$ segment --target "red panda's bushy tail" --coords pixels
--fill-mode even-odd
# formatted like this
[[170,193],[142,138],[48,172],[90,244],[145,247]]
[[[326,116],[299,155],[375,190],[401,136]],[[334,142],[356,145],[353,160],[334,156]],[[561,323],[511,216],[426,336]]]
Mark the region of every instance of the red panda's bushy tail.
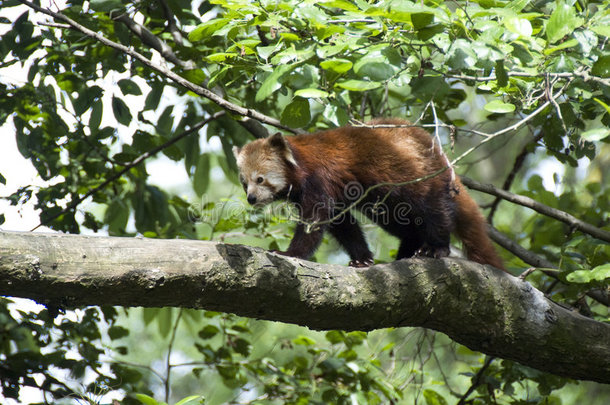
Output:
[[464,251],[468,259],[484,264],[489,264],[495,267],[506,271],[502,261],[497,253],[487,232],[487,222],[481,213],[477,204],[469,195],[459,179],[455,179],[456,186],[459,191],[455,197],[457,202],[457,208],[456,233],[461,240],[463,244]]

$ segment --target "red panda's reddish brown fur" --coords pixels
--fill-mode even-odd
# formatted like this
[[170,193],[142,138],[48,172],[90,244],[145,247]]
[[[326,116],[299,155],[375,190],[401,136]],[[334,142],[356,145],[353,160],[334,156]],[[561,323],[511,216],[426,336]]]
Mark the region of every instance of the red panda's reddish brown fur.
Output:
[[[340,216],[344,208],[356,202],[356,207],[387,231],[401,239],[397,259],[418,255],[423,256],[440,257],[449,255],[450,232],[455,232],[463,242],[465,252],[469,259],[503,269],[503,265],[487,235],[486,223],[478,208],[448,164],[446,157],[427,131],[396,119],[379,119],[363,127],[344,127],[312,134],[283,137],[278,134],[266,139],[254,141],[234,151],[240,171],[240,177],[248,196],[248,201],[253,204],[267,203],[275,199],[287,199],[297,205],[303,222],[317,222],[323,224],[308,233],[303,223],[297,225],[294,237],[285,254],[303,258],[309,258],[318,247],[324,231],[328,230],[347,251],[351,258],[351,265],[364,266],[372,264],[372,256],[357,221],[347,212]],[[408,215],[398,218],[398,208],[408,208]]]

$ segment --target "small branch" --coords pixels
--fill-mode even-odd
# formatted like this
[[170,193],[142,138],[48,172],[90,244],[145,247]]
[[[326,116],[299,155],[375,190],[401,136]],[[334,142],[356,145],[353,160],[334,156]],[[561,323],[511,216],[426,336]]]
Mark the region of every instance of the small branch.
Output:
[[606,242],[610,242],[610,232],[596,227],[577,218],[566,212],[545,205],[531,198],[511,193],[507,191],[498,188],[490,184],[483,184],[467,177],[462,177],[462,183],[472,189],[496,196],[519,205],[532,209],[537,212],[560,221],[574,228]]
[[490,365],[495,358],[496,357],[491,356],[487,356],[485,362],[482,367],[481,367],[473,378],[471,386],[468,389],[461,397],[457,404],[459,405],[463,405],[472,392],[481,385],[481,379],[484,373]]
[[283,125],[279,120],[265,115],[255,110],[239,106],[228,101],[206,88],[193,83],[182,77],[164,66],[156,64],[136,51],[130,48],[112,41],[102,35],[87,28],[61,13],[57,13],[39,6],[32,2],[24,0],[19,0],[20,2],[37,11],[62,21],[84,34],[95,39],[101,43],[126,54],[141,62],[143,64],[165,76],[176,83],[197,94],[210,100],[218,105],[222,108],[235,114],[245,117],[249,117],[292,133],[297,133],[302,132]]
[[173,51],[173,49],[144,26],[139,24],[130,18],[126,13],[122,12],[115,16],[111,11],[110,15],[111,19],[121,22],[126,26],[146,45],[158,51],[164,59],[175,64],[176,65],[185,70],[191,70],[197,67],[193,61],[184,61],[178,58]]
[[58,213],[42,221],[30,231],[32,232],[40,227],[49,223],[60,216],[73,209],[74,209],[82,202],[122,176],[132,168],[138,165],[148,158],[167,148],[187,136],[197,131],[212,121],[224,115],[226,111],[219,111],[205,120],[169,140],[163,144],[156,147],[143,154],[131,162],[125,164],[123,169],[110,177],[100,184],[92,189],[82,196],[73,201],[65,208]]
[[564,135],[568,136],[568,130],[564,121],[559,104],[557,103],[556,99],[553,95],[553,87],[554,83],[551,83],[550,76],[547,72],[545,79],[545,95],[547,99],[551,102],[556,111],[557,115],[562,127]]
[[[522,149],[515,159],[513,166],[510,172],[506,178],[502,186],[502,190],[509,191],[512,184],[516,176],[516,175],[523,165],[527,156],[531,152],[529,149],[531,145],[535,146],[539,140],[544,136],[542,131],[537,135],[536,135],[532,141],[527,143]],[[498,206],[502,199],[501,197],[497,196],[496,197],[491,204],[490,211],[488,215],[488,222],[492,223],[493,217]]]
[[[488,234],[492,240],[528,264],[533,266],[538,270],[542,271],[546,275],[555,279],[558,279],[558,275],[556,271],[553,271],[558,268],[552,263],[544,258],[524,248],[511,239],[506,236],[490,225],[488,228]],[[606,306],[610,307],[610,297],[604,291],[598,290],[591,290],[586,293],[589,297]],[[522,274],[523,278],[532,272],[532,269],[528,269]]]
[[177,316],[173,326],[170,340],[168,346],[166,362],[166,367],[167,373],[166,378],[164,382],[165,390],[165,402],[169,404],[169,399],[170,391],[171,373],[172,365],[170,361],[178,327],[183,313],[183,309],[180,309]]
[[174,14],[168,4],[166,0],[158,0],[162,7],[168,23],[168,29],[172,36],[176,44],[183,45],[184,41],[183,35],[180,29],[177,27]]
[[[565,78],[569,79],[580,78],[586,81],[594,81],[606,86],[610,86],[610,78],[603,78],[589,74],[587,71],[566,72],[554,73],[551,72],[547,73],[531,73],[514,71],[510,71],[506,73],[510,77],[543,77],[547,76],[551,78]],[[497,80],[495,73],[487,76],[473,76],[469,75],[445,73],[439,72],[445,77],[454,79],[475,81],[480,82],[492,81]]]

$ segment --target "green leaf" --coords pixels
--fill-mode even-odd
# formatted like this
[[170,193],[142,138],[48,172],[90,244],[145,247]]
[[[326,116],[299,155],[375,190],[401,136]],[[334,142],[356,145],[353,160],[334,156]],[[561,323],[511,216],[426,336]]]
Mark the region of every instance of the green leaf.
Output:
[[115,340],[129,335],[129,330],[123,327],[115,325],[112,325],[108,330],[108,335],[110,339]]
[[440,394],[435,391],[430,389],[427,389],[423,391],[423,395],[427,405],[447,405],[447,401]]
[[345,341],[345,332],[337,330],[332,330],[327,332],[325,336],[328,341],[332,344],[337,344]]
[[123,9],[123,2],[119,0],[90,0],[90,6],[92,10],[104,12],[108,12],[119,9]]
[[527,19],[523,18],[511,17],[513,18],[508,18],[504,19],[504,23],[507,29],[512,32],[519,35],[521,37],[525,38],[529,38],[532,36],[533,30],[531,23]]
[[143,394],[135,394],[136,399],[138,400],[145,405],[157,405],[166,404],[162,402],[157,402],[155,399],[147,395]]
[[596,128],[587,131],[581,134],[581,138],[591,142],[598,141],[604,139],[610,135],[610,129],[606,128]]
[[232,20],[223,18],[216,19],[212,19],[199,25],[192,31],[188,35],[189,41],[194,42],[200,41],[204,39],[212,36],[220,29],[225,27]]
[[332,100],[325,108],[323,114],[324,118],[331,122],[338,127],[346,125],[349,121],[349,117],[344,106],[340,105],[336,100]]
[[230,59],[234,58],[238,56],[238,54],[233,52],[219,52],[221,53],[216,53],[206,56],[206,60],[215,63],[219,63],[224,62],[228,59]]
[[309,337],[307,336],[301,335],[291,341],[296,345],[309,346],[314,346],[316,343],[316,341]]
[[123,100],[113,95],[112,100],[112,107],[114,115],[116,120],[123,125],[128,126],[131,124],[132,116],[127,106]]
[[272,73],[264,80],[256,94],[255,101],[258,102],[263,101],[282,86],[280,80],[283,75],[291,71],[295,68],[295,65],[281,65],[274,69]]
[[127,225],[130,213],[130,210],[125,201],[120,198],[113,198],[111,202],[108,206],[104,214],[104,223],[109,225],[109,233],[116,234],[124,231]]
[[575,39],[571,39],[566,41],[555,47],[545,49],[543,53],[546,55],[549,55],[559,50],[561,50],[565,49],[579,45],[579,41]]
[[509,113],[515,111],[516,107],[513,104],[505,103],[500,100],[493,100],[485,105],[484,108],[486,110],[493,113]]
[[103,110],[103,102],[99,99],[94,101],[91,107],[91,112],[89,120],[89,128],[93,131],[98,129],[101,123],[102,116]]
[[415,30],[419,30],[427,26],[432,23],[434,19],[434,15],[431,13],[415,13],[411,14],[411,20]]
[[153,110],[157,108],[164,90],[164,85],[154,85],[151,90],[146,97],[144,106],[144,110]]
[[322,1],[318,1],[321,5],[332,8],[336,8],[341,9],[347,11],[355,12],[359,12],[360,11],[358,7],[351,2],[350,1],[342,0],[326,0]]
[[338,58],[326,60],[320,63],[320,67],[326,70],[330,70],[339,74],[342,74],[348,71],[352,68],[353,64],[350,60]]
[[195,169],[193,181],[193,187],[196,195],[201,196],[206,192],[209,185],[211,164],[210,160],[210,156],[207,152],[200,155],[200,156]]
[[344,89],[352,91],[366,91],[375,89],[380,87],[382,84],[378,82],[372,81],[365,81],[350,79],[337,83],[337,86]]
[[571,6],[563,2],[560,2],[549,18],[546,27],[546,35],[549,43],[554,43],[561,39],[565,36],[570,34],[583,23],[583,19],[576,16],[576,10]]
[[594,97],[593,100],[594,100],[604,108],[609,115],[610,113],[610,106],[598,98]]
[[580,270],[574,271],[567,275],[566,280],[572,283],[582,284],[586,284],[595,281],[603,282],[610,279],[610,263],[598,266],[591,270]]
[[610,55],[602,55],[598,59],[593,65],[591,72],[593,75],[605,78],[610,77]]
[[311,116],[309,102],[308,100],[298,97],[285,107],[281,115],[281,123],[288,126],[296,128],[302,127],[308,124],[311,120]]
[[202,339],[206,340],[211,338],[215,336],[220,332],[219,328],[214,325],[209,324],[204,327],[198,334],[198,336]]
[[306,89],[302,89],[298,90],[295,92],[295,96],[297,96],[305,98],[325,98],[329,97],[329,93],[325,91],[313,88],[310,88]]
[[184,398],[175,404],[176,405],[185,405],[190,402],[197,401],[197,403],[201,403],[204,399],[204,397],[200,395],[193,395]]
[[157,133],[164,136],[168,137],[172,134],[172,130],[174,121],[173,112],[173,105],[168,105],[164,110],[159,117],[157,122],[156,129]]
[[508,76],[504,66],[504,64],[502,60],[498,60],[496,63],[496,74],[497,82],[499,87],[505,87],[508,83]]
[[124,95],[129,95],[127,94],[136,95],[142,95],[142,92],[138,85],[133,81],[129,79],[122,79],[118,81],[118,85]]
[[590,27],[590,29],[597,34],[601,36],[608,37],[610,37],[610,26],[594,26]]

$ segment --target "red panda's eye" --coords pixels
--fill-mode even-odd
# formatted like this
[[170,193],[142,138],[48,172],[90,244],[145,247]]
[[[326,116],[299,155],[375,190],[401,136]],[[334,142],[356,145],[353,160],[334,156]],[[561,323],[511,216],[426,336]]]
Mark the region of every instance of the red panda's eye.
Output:
[[263,177],[259,176],[256,180],[257,183],[260,184],[264,181]]

